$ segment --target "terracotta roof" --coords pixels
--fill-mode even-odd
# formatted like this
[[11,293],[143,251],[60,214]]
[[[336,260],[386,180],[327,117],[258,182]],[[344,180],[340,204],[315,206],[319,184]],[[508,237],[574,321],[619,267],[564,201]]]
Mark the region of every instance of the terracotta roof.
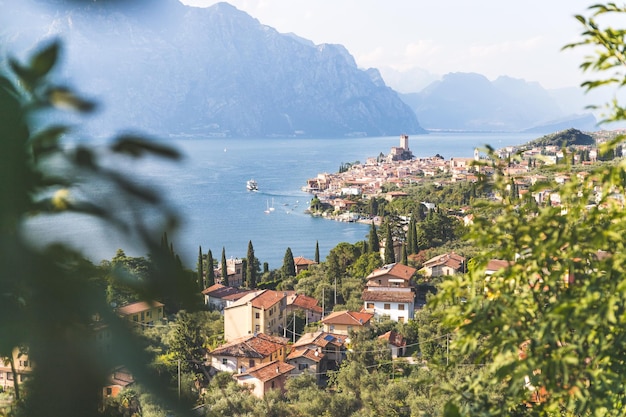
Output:
[[210,352],[210,355],[215,356],[246,357],[244,358],[264,358],[269,356],[280,349],[286,347],[287,342],[281,338],[274,337],[259,333],[260,334],[241,337],[219,347]]
[[242,298],[248,294],[254,292],[254,290],[238,290],[240,291],[231,294],[222,296],[221,299],[225,301],[236,301]]
[[321,331],[311,333],[306,333],[301,336],[292,346],[295,348],[303,346],[317,346],[323,348],[330,344],[335,346],[340,347],[344,344],[346,337],[345,335],[336,335]]
[[294,258],[294,263],[296,266],[307,265],[313,265],[318,263],[313,260],[307,259],[301,256],[299,256]]
[[387,341],[390,344],[397,347],[402,347],[406,346],[406,339],[400,334],[395,331],[391,330],[382,335],[378,337],[379,339]]
[[414,302],[415,297],[415,293],[411,291],[375,291],[363,290],[362,297],[363,301],[384,301],[406,303]]
[[395,278],[399,278],[408,281],[414,275],[417,270],[414,268],[399,263],[389,264],[377,269],[365,278],[370,279],[377,278],[385,275],[389,275]]
[[327,324],[354,325],[362,326],[369,322],[369,321],[374,315],[369,313],[355,312],[346,310],[342,311],[334,312],[322,319],[322,323]]
[[118,314],[126,316],[132,314],[138,313],[143,311],[147,311],[153,308],[158,307],[162,307],[165,305],[161,303],[156,301],[147,302],[145,301],[140,301],[123,306],[117,309]]
[[237,378],[248,375],[254,377],[260,381],[265,382],[269,381],[275,378],[288,373],[295,369],[295,366],[281,361],[273,361],[268,363],[259,365],[249,369],[245,373],[234,375]]
[[130,371],[124,367],[117,367],[111,374],[108,381],[110,385],[125,387],[135,382],[134,378]]
[[511,265],[512,263],[511,261],[495,259],[493,259],[488,262],[486,269],[486,271],[496,272]]
[[203,290],[201,294],[207,295],[214,298],[219,298],[224,299],[224,297],[234,295],[240,294],[243,296],[248,291],[241,290],[237,288],[222,285],[222,284],[217,283]]
[[282,292],[270,290],[262,290],[258,291],[254,291],[247,294],[243,297],[239,299],[232,305],[226,308],[230,308],[250,303],[251,303],[253,307],[261,309],[269,309],[274,305],[282,300],[285,296]]
[[441,255],[432,258],[424,262],[423,266],[430,268],[441,265],[445,265],[450,267],[454,269],[458,269],[462,266],[465,261],[465,258],[453,252],[445,253]]
[[316,362],[320,362],[324,358],[324,354],[318,350],[305,347],[297,347],[292,350],[287,359],[289,360],[293,360],[301,357],[305,357],[311,360]]
[[300,308],[310,310],[321,313],[322,311],[322,307],[317,305],[318,301],[312,297],[307,296],[303,294],[295,294],[295,295],[288,297],[287,304],[289,305],[293,305]]

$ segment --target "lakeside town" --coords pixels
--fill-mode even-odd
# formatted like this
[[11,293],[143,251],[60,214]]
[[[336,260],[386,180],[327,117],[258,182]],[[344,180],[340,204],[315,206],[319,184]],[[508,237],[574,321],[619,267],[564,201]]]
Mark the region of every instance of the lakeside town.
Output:
[[[442,186],[467,182],[474,183],[479,180],[479,175],[490,176],[495,171],[489,163],[492,157],[508,160],[505,174],[515,179],[513,185],[520,196],[528,192],[530,186],[547,179],[546,175],[533,173],[539,165],[555,165],[566,156],[563,147],[555,144],[546,146],[523,144],[494,150],[491,157],[476,147],[473,157],[451,157],[448,161],[439,155],[428,157],[414,157],[409,145],[409,135],[401,135],[399,147],[392,147],[388,154],[375,157],[368,157],[364,163],[347,164],[343,171],[335,173],[320,173],[314,178],[309,178],[301,190],[315,195],[322,209],[310,210],[312,214],[330,218],[341,221],[357,221],[380,224],[380,217],[364,216],[351,210],[359,201],[383,196],[389,201],[409,196],[402,188],[428,183],[432,183]],[[569,156],[573,165],[590,166],[598,160],[598,146],[622,131],[599,131],[593,133],[593,139],[583,144],[576,144],[571,147],[572,152]],[[550,189],[537,191],[533,196],[539,205],[548,199],[553,204],[558,204],[560,197]],[[557,173],[554,180],[561,185],[569,179],[569,174]],[[579,131],[571,128],[569,131],[558,132],[553,135],[585,135]],[[586,173],[583,168],[576,174],[583,177]]]
[[[228,259],[203,273],[203,282],[211,283],[200,291],[204,309],[219,313],[222,335],[213,346],[204,345],[197,360],[195,369],[201,377],[193,384],[198,393],[205,392],[210,381],[220,372],[228,372],[237,384],[250,390],[252,395],[262,399],[272,391],[286,392],[289,378],[304,374],[313,376],[318,387],[326,387],[332,374],[338,371],[354,350],[351,338],[360,330],[378,326],[382,323],[410,324],[425,305],[428,294],[437,291],[430,281],[466,272],[468,258],[451,251],[424,260],[418,269],[398,261],[381,265],[362,278],[358,309],[330,310],[324,300],[294,290],[250,288],[244,259]],[[492,175],[495,169],[484,162],[489,159],[476,150],[474,158],[413,158],[407,135],[400,137],[400,146],[392,148],[386,157],[370,158],[363,164],[352,164],[345,171],[334,174],[321,174],[307,182],[306,189],[331,208],[331,218],[350,221],[365,220],[350,212],[352,197],[379,197],[384,194],[390,200],[407,197],[401,188],[430,181],[443,185],[478,181],[480,175]],[[554,165],[568,156],[564,148],[555,145],[541,146],[520,145],[495,151],[494,155],[509,162],[505,168],[519,197],[524,196],[535,181],[544,181],[548,177],[533,172],[536,160],[547,165]],[[394,328],[375,336],[380,350],[389,354],[388,362],[405,370],[428,363],[419,354],[418,344]],[[167,325],[173,320],[162,301],[126,303],[115,310],[118,316],[140,332]],[[15,384],[26,381],[34,366],[24,351],[14,350],[10,363],[0,367],[0,386],[4,390],[11,390]],[[598,162],[598,143],[611,138],[617,132],[598,132],[593,143],[572,146],[571,162],[580,166],[577,175],[586,176],[585,167]],[[103,386],[101,396],[103,400],[116,397],[136,383],[132,372],[121,364],[111,371],[109,382]],[[103,355],[115,348],[116,341],[108,324],[96,316],[91,327],[98,351]],[[302,277],[319,265],[319,261],[296,256],[293,260],[293,277]],[[540,204],[559,205],[558,193],[546,189],[531,196]],[[490,276],[510,264],[506,260],[492,259],[486,267],[486,273]],[[376,254],[379,261],[387,258],[385,254],[389,247],[384,240]],[[563,184],[570,177],[557,171],[553,178],[556,184]],[[401,259],[402,245],[393,244],[393,260]],[[394,191],[382,192],[390,184],[394,186]],[[210,274],[215,277],[212,283],[208,280]],[[335,285],[335,305],[338,292]]]

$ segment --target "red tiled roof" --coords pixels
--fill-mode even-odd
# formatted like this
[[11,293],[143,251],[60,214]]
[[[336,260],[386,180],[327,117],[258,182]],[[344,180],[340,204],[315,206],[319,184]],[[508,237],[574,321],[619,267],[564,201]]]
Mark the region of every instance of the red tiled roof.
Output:
[[361,326],[366,324],[374,315],[369,313],[355,312],[346,310],[344,311],[334,312],[330,314],[322,320],[322,323],[327,324],[353,325],[357,325]]
[[305,333],[292,345],[294,348],[298,347],[311,345],[318,346],[323,348],[330,344],[339,347],[341,347],[345,341],[346,337],[345,335],[336,335],[321,331],[313,333]]
[[288,305],[293,305],[300,308],[309,310],[321,313],[322,311],[322,307],[317,305],[318,301],[311,297],[307,296],[303,294],[296,294],[295,297],[288,298]]
[[414,302],[415,294],[411,291],[375,291],[363,290],[362,297],[363,301],[385,301],[392,302],[409,303]]
[[393,264],[389,264],[377,269],[367,276],[367,280],[387,275],[391,276],[395,278],[399,278],[408,281],[415,273],[417,269],[398,263]]
[[390,344],[397,347],[402,347],[406,346],[406,339],[400,334],[395,331],[391,330],[380,336],[378,338],[386,341]]
[[224,299],[224,297],[234,295],[240,294],[242,295],[246,293],[246,291],[236,288],[222,285],[222,284],[217,283],[203,290],[201,294],[207,295],[214,298],[219,298]]
[[301,357],[305,357],[311,360],[316,362],[320,362],[324,358],[324,354],[318,350],[305,347],[295,347],[289,355],[287,359],[290,360],[296,359]]
[[162,307],[165,305],[161,303],[156,301],[147,302],[145,301],[140,301],[123,306],[117,309],[118,314],[124,315],[124,316],[150,310],[151,309],[157,307]]
[[247,372],[240,374],[234,376],[239,377],[245,375],[249,375],[259,380],[259,381],[266,382],[283,375],[288,373],[295,369],[295,366],[281,361],[273,361],[268,363],[259,365],[249,369]]
[[258,291],[254,291],[247,294],[243,297],[237,300],[234,304],[227,308],[243,305],[249,302],[253,307],[261,309],[269,309],[274,305],[282,300],[285,296],[283,292],[276,291],[270,290],[262,290]]
[[512,265],[511,261],[495,259],[493,259],[488,262],[486,269],[488,271],[490,271],[494,272],[507,267],[508,266]]
[[449,253],[446,253],[432,258],[424,262],[423,266],[427,268],[432,268],[436,266],[444,265],[457,270],[461,267],[465,261],[465,258],[453,252]]
[[216,348],[209,353],[213,356],[226,356],[252,358],[264,358],[269,356],[280,349],[286,347],[287,343],[283,339],[259,333],[260,334],[241,337]]
[[308,259],[307,259],[301,256],[299,256],[294,258],[294,263],[296,266],[307,265],[313,265],[318,263],[312,260]]

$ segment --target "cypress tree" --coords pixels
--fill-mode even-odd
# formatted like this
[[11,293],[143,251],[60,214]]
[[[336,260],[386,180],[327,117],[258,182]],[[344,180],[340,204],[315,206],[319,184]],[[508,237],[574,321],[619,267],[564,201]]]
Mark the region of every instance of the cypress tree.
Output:
[[222,283],[223,285],[227,286],[229,285],[228,280],[227,266],[226,259],[225,248],[223,247],[221,259],[221,263]]
[[406,248],[407,252],[412,253],[414,253],[414,249],[412,245],[413,241],[413,225],[415,221],[415,217],[412,215],[408,226],[406,238]]
[[319,244],[317,240],[316,242],[315,253],[314,260],[318,265],[320,262],[319,248]]
[[207,277],[206,282],[207,288],[215,284],[215,279],[214,264],[211,250],[209,250],[207,256],[207,270],[206,275]]
[[419,246],[418,242],[417,223],[417,219],[412,223],[411,230],[411,238],[410,247],[411,249],[409,253],[413,254],[414,253],[418,253],[420,249]]
[[246,270],[246,279],[247,287],[251,289],[257,288],[256,287],[257,274],[256,265],[254,251],[253,246],[251,241],[249,241],[246,260],[247,261]]
[[406,244],[402,246],[402,257],[401,264],[409,266],[408,265],[408,260],[407,249]]
[[197,280],[200,290],[202,290],[205,288],[204,285],[205,284],[204,280],[203,261],[202,250],[201,246],[199,246],[199,250],[197,266]]
[[370,232],[368,238],[368,248],[372,253],[379,252],[380,250],[380,245],[375,225],[373,221],[372,220]]
[[395,254],[393,248],[393,241],[390,223],[387,223],[386,237],[385,240],[384,263],[385,264],[391,264],[395,263]]
[[292,277],[296,275],[295,270],[295,265],[293,255],[291,250],[288,246],[284,257],[283,268],[284,275],[287,277],[291,276]]
[[264,262],[263,265],[263,274],[265,274],[269,273],[269,266],[268,262]]

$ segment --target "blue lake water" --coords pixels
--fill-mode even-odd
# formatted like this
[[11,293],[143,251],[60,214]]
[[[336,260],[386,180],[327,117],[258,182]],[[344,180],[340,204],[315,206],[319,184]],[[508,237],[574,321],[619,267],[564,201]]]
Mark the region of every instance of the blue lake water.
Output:
[[[176,251],[190,268],[195,268],[199,245],[205,254],[210,248],[214,257],[219,259],[224,246],[227,257],[246,257],[248,241],[252,241],[257,258],[272,269],[281,267],[286,248],[291,248],[294,256],[314,257],[315,245],[318,240],[322,259],[340,242],[355,242],[365,239],[369,231],[369,225],[338,222],[312,217],[304,213],[311,196],[300,190],[308,178],[314,177],[321,172],[336,172],[342,162],[364,161],[381,153],[387,154],[392,146],[399,146],[399,137],[323,139],[221,139],[197,137],[172,139],[172,144],[185,155],[182,162],[175,164],[152,160],[124,168],[156,185],[177,210],[182,222],[175,235],[169,235]],[[39,241],[48,241],[60,236],[95,262],[112,257],[119,247],[134,256],[145,256],[145,251],[119,235],[91,220],[59,216],[36,219],[29,224],[29,233]],[[427,135],[411,136],[409,140],[410,149],[417,156],[441,155],[447,160],[451,157],[471,157],[475,148],[489,144],[496,148],[524,143],[535,138],[537,134],[507,133],[432,133]],[[252,178],[259,183],[259,192],[246,191],[246,181]],[[268,214],[264,212],[272,204],[275,210]]]

